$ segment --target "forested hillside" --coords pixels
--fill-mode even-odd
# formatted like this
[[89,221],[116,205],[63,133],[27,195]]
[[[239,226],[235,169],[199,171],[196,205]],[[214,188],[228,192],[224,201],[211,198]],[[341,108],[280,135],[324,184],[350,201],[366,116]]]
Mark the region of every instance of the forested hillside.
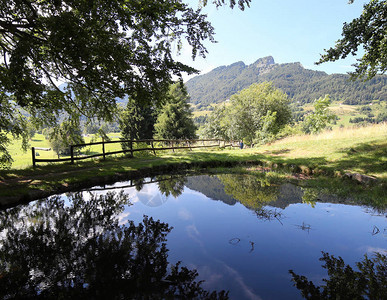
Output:
[[217,68],[206,74],[197,76],[187,81],[186,86],[191,98],[191,103],[206,105],[221,102],[229,98],[230,96],[254,83],[269,81],[273,82],[275,86],[283,91],[296,101],[303,103],[308,103],[325,95],[330,94],[332,100],[342,101],[346,104],[366,104],[374,100],[386,101],[387,97],[387,75],[377,76],[366,82],[359,80],[351,81],[349,75],[343,74],[335,74],[329,75],[324,72],[305,69],[300,63],[276,64],[271,56],[259,59],[254,63],[250,65],[246,65],[242,62],[238,62],[228,66],[222,66]]

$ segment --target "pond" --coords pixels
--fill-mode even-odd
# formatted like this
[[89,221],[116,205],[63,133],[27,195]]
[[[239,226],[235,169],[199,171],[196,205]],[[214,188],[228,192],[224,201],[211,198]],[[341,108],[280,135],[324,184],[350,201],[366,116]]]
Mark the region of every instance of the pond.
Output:
[[119,183],[76,193],[55,196],[5,210],[0,213],[0,292],[2,298],[58,298],[62,296],[66,298],[110,299],[124,297],[156,299],[162,297],[203,298],[260,299],[302,299],[301,291],[295,287],[294,278],[302,274],[317,287],[324,284],[323,278],[329,279],[324,263],[333,262],[340,256],[344,262],[355,269],[357,262],[364,260],[366,253],[370,259],[378,253],[382,254],[384,268],[387,249],[387,231],[386,212],[353,203],[314,189],[303,188],[289,183],[272,184],[263,176],[223,174],[185,177],[163,176]]

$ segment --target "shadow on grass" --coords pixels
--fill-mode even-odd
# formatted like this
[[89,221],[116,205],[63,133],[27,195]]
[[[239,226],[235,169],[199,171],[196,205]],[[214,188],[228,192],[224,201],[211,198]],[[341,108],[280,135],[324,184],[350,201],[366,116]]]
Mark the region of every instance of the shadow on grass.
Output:
[[263,153],[265,154],[269,154],[276,155],[290,152],[290,149],[282,149],[278,150],[274,150],[272,151],[268,150]]
[[[264,153],[266,159],[270,159],[274,162],[279,163],[293,164],[297,166],[305,166],[312,169],[318,169],[328,171],[328,174],[332,175],[336,172],[358,172],[365,174],[383,175],[387,170],[387,143],[377,143],[363,143],[350,147],[352,148],[341,149],[337,151],[343,157],[335,161],[328,160],[324,157],[291,158],[279,155],[271,156],[274,154],[280,153],[281,150],[269,153],[269,154]],[[282,153],[286,153],[286,149],[284,149]]]
[[363,143],[348,149],[342,149],[342,153],[347,155],[340,160],[331,164],[335,167],[342,169],[346,169],[355,166],[359,169],[366,173],[381,174],[387,171],[387,143],[378,144],[376,143]]

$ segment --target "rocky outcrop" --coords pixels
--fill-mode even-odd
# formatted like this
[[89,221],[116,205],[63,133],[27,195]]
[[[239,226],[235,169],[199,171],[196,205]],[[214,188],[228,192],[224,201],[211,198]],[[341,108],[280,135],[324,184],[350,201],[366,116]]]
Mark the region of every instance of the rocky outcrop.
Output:
[[351,179],[359,182],[363,184],[372,184],[377,182],[377,178],[376,178],[372,176],[365,175],[358,173],[345,173],[345,177],[347,177]]

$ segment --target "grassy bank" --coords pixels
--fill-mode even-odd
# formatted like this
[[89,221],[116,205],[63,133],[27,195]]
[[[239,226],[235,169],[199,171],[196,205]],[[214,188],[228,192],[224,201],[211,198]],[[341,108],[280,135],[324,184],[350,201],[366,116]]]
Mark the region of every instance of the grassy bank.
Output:
[[318,135],[305,135],[289,137],[271,144],[259,148],[258,153],[265,155],[269,155],[285,161],[291,161],[296,164],[315,167],[321,167],[327,169],[344,172],[357,172],[382,178],[387,178],[387,124],[383,123],[364,127],[340,128],[330,131],[326,131]]
[[92,160],[72,165],[68,163],[25,168],[0,171],[0,197],[2,205],[18,200],[25,200],[36,199],[53,193],[74,190],[84,187],[127,179],[136,176],[146,176],[159,172],[169,172],[185,168],[228,167],[249,164],[258,164],[262,166],[282,169],[292,172],[304,173],[309,176],[316,174],[339,177],[347,172],[356,172],[376,177],[383,186],[387,180],[387,124],[380,124],[366,127],[348,129],[339,129],[312,136],[297,136],[284,139],[268,145],[249,149],[180,151],[174,153],[167,151],[160,153],[156,156],[150,155],[132,158],[120,157],[110,158],[105,161]]

